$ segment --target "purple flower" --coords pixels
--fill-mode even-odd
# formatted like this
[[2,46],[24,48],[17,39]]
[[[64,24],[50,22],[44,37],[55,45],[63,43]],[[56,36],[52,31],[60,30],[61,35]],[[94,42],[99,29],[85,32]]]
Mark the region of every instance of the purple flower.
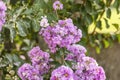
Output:
[[91,70],[97,67],[98,65],[95,59],[94,59],[90,57],[85,56],[84,58],[83,56],[79,62],[77,62],[76,69],[78,69],[82,71],[89,70]]
[[2,1],[0,1],[0,11],[4,10],[5,12],[7,9],[5,3]]
[[37,47],[33,47],[28,53],[28,55],[30,58],[31,59],[35,57],[37,56],[35,55],[38,55],[40,50],[39,46],[35,46]]
[[78,44],[74,44],[69,46],[68,45],[67,50],[74,54],[78,55],[79,54],[84,54],[88,51],[85,49],[86,48]]
[[53,70],[51,75],[50,80],[73,80],[73,72],[71,68],[65,66],[61,66],[61,67],[56,68],[58,69]]
[[76,43],[77,42],[79,42],[82,36],[82,33],[80,29],[76,29],[78,28],[73,24],[72,19],[66,19],[64,20],[59,20],[58,23],[54,24],[56,25],[45,27],[47,28],[42,28],[39,33],[41,35],[42,35],[45,41],[48,45],[48,46],[53,54],[54,53],[57,51],[57,48],[61,47],[59,48],[66,47],[67,48],[69,46]]
[[105,73],[102,67],[98,66],[97,62],[92,58],[90,57],[83,57],[80,62],[77,62],[77,65],[74,66],[75,71],[74,75],[74,79],[77,80],[105,80],[106,79],[105,74]]
[[35,47],[31,50],[30,50],[28,54],[32,62],[32,65],[38,70],[41,75],[42,75],[48,72],[49,68],[50,68],[49,63],[49,57],[50,57],[49,53],[45,52],[43,52],[38,46],[36,47]]
[[106,80],[105,72],[104,71],[102,67],[99,66],[94,69],[82,72],[78,72],[80,71],[78,69],[74,74],[74,80]]
[[44,63],[40,62],[42,63],[33,64],[33,66],[34,66],[36,70],[38,70],[40,75],[44,75],[45,74],[49,71],[50,67],[49,63],[42,62]]
[[66,60],[78,62],[80,60],[81,60],[82,57],[85,57],[86,50],[83,46],[76,44],[74,44],[69,46],[68,45],[67,49],[70,53],[70,55],[69,53],[65,59],[66,59]]
[[54,11],[55,10],[62,10],[63,8],[63,4],[59,1],[55,1],[53,4]]
[[29,56],[33,63],[46,62],[50,61],[49,60],[49,56],[50,57],[49,53],[43,51],[37,46],[35,47],[28,52],[28,56]]
[[42,27],[46,27],[50,25],[49,24],[48,21],[47,16],[42,16],[42,18],[40,22],[40,26]]
[[43,80],[42,76],[39,74],[38,69],[37,71],[34,67],[27,63],[23,64],[18,70],[18,73],[19,77],[23,80]]
[[0,0],[0,32],[2,29],[3,24],[4,26],[5,20],[5,11],[7,10],[6,6],[4,2]]

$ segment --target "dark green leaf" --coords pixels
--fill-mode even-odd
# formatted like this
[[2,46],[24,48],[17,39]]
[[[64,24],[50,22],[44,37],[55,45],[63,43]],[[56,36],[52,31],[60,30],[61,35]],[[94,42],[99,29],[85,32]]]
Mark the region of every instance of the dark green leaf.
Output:
[[91,11],[92,13],[92,5],[90,1],[87,1],[85,6],[86,12],[90,13]]
[[106,14],[108,19],[109,18],[111,17],[111,10],[112,9],[108,8]]
[[102,25],[100,19],[98,22],[97,20],[96,26],[100,29],[102,29]]
[[116,9],[116,10],[119,15],[119,12],[120,0],[115,0],[114,4],[113,5]]
[[33,18],[32,25],[32,26],[35,32],[38,32],[40,28],[40,26],[36,20],[34,19]]
[[110,26],[108,23],[108,21],[105,17],[104,19],[106,24],[106,28],[109,28]]
[[89,14],[86,15],[86,20],[89,25],[93,22],[93,19],[91,15]]
[[118,30],[119,29],[119,25],[117,24],[111,24]]
[[96,21],[98,17],[98,13],[94,14],[94,20]]

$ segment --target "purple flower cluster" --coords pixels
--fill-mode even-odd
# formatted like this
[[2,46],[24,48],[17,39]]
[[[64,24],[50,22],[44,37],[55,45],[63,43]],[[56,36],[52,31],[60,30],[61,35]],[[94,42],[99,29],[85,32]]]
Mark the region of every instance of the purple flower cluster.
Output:
[[50,66],[49,65],[49,57],[50,57],[49,53],[45,52],[44,52],[41,50],[40,49],[38,46],[36,47],[33,48],[33,49],[29,51],[28,55],[30,58],[33,66],[38,70],[41,75],[42,75],[48,72]]
[[56,10],[62,10],[63,8],[63,4],[59,1],[55,1],[53,4],[53,9]]
[[[71,68],[66,68],[68,67],[64,66],[59,67],[52,72],[51,77],[50,79],[53,80],[104,80],[106,79],[104,69],[103,71],[102,67],[98,66],[97,62],[92,58],[86,56],[85,54],[87,51],[84,47],[78,44],[75,43],[79,42],[82,36],[82,33],[80,29],[77,29],[77,28],[73,23],[71,19],[67,19],[63,20],[60,20],[55,24],[51,26],[48,26],[44,28],[43,27],[39,33],[41,35],[42,35],[45,41],[48,45],[48,48],[49,46],[51,52],[54,53],[56,52],[58,48],[60,48],[65,47],[69,52],[69,54],[67,54],[65,60],[73,61],[71,62],[73,65],[74,66]],[[73,73],[72,68],[74,69],[74,71]]]
[[35,47],[29,51],[28,55],[30,58],[32,63],[32,67],[31,65],[26,63],[27,64],[23,64],[20,68],[19,67],[18,74],[22,80],[43,80],[43,78],[41,76],[46,73],[47,73],[50,67],[49,64],[49,57],[50,57],[48,53],[47,52],[43,52],[38,46],[36,47]]
[[69,53],[65,59],[70,61],[79,62],[77,61],[81,60],[82,57],[85,57],[86,49],[82,46],[77,44],[73,44],[73,45],[67,47],[67,49],[70,53],[70,55]]
[[70,68],[66,66],[63,66],[59,67],[56,69],[52,71],[54,72],[52,72],[50,80],[74,80],[73,77],[74,77],[73,74],[73,70]]
[[4,2],[0,0],[0,32],[2,29],[2,27],[5,22],[5,11],[7,10],[6,6]]
[[67,55],[66,60],[72,61],[76,63],[73,65],[73,69],[75,70],[74,75],[74,80],[105,80],[106,79],[105,74],[105,73],[102,67],[98,66],[97,61],[90,57],[88,57],[85,55],[86,51],[86,50],[83,46],[76,44],[74,44],[72,45],[68,47],[67,46],[67,50],[71,53]]
[[19,77],[23,80],[43,80],[42,76],[40,75],[39,74],[38,69],[37,71],[34,67],[27,63],[23,64],[18,70],[18,73]]
[[105,74],[105,73],[102,67],[98,66],[97,61],[90,57],[88,57],[85,55],[86,51],[86,50],[83,46],[76,44],[74,44],[72,45],[68,47],[67,46],[67,50],[71,53],[67,55],[66,60],[72,61],[76,63],[78,63],[73,65],[73,69],[75,70],[74,75],[74,80],[105,80],[106,79]]
[[78,28],[73,24],[72,19],[67,19],[63,20],[59,20],[58,23],[54,24],[56,25],[45,27],[47,28],[42,28],[40,32],[38,33],[41,35],[42,35],[46,43],[47,43],[49,48],[50,48],[51,52],[55,53],[56,52],[58,47],[63,48],[61,47],[66,47],[70,46],[70,45],[80,41],[81,37],[82,37],[82,33],[80,29],[76,29]]
[[98,66],[97,62],[92,58],[90,57],[84,57],[80,59],[82,60],[76,63],[78,64],[74,66],[75,71],[74,76],[74,80],[105,80],[106,79],[105,74],[105,73],[102,67]]

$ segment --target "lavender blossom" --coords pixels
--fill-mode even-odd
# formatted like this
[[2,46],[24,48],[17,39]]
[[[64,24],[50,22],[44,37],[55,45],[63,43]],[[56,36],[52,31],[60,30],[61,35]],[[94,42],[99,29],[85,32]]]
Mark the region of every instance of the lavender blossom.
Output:
[[104,71],[102,67],[99,66],[95,68],[95,69],[82,72],[81,73],[78,69],[75,73],[74,76],[74,80],[106,80],[105,72]]
[[76,44],[74,44],[69,46],[68,45],[67,50],[70,52],[65,59],[70,61],[79,62],[77,61],[81,60],[82,57],[85,57],[86,50],[83,46]]
[[3,24],[4,26],[5,20],[5,11],[7,10],[6,6],[4,2],[0,0],[0,32],[2,29]]
[[39,74],[38,69],[37,71],[34,67],[27,63],[23,64],[18,70],[18,73],[19,77],[23,80],[43,80],[42,76]]
[[51,76],[50,80],[74,80],[73,77],[73,72],[71,68],[65,66],[61,66],[61,67],[56,68],[58,69],[53,70]]
[[55,1],[53,4],[54,11],[55,10],[62,10],[63,8],[63,4],[59,1]]
[[40,26],[42,27],[46,27],[50,25],[49,24],[48,21],[47,16],[42,16],[42,18],[40,22]]
[[85,56],[84,58],[83,56],[79,62],[77,62],[76,69],[78,69],[82,71],[85,70],[91,70],[97,67],[98,65],[95,59],[94,59],[90,57]]
[[48,72],[49,68],[50,68],[49,63],[49,57],[50,57],[49,53],[45,52],[44,52],[37,46],[35,47],[31,50],[30,50],[28,54],[31,60],[33,66],[38,70],[41,75],[42,75]]
[[102,67],[98,66],[97,62],[92,58],[88,57],[83,57],[81,61],[77,63],[77,65],[73,67],[76,69],[74,75],[74,79],[77,80],[105,80],[106,79],[105,74],[105,73]]

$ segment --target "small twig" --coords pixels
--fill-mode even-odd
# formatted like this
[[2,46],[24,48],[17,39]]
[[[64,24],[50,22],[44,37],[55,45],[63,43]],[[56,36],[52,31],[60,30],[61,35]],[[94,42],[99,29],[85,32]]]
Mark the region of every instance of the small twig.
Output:
[[58,13],[57,10],[55,12],[57,16],[57,19],[59,19]]

